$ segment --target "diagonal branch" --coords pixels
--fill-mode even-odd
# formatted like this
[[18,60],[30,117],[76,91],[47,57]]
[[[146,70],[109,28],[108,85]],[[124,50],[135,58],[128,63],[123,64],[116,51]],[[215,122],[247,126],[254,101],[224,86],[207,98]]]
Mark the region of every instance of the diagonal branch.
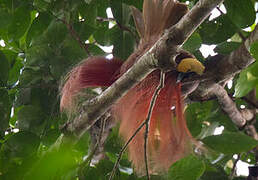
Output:
[[196,90],[191,94],[190,99],[196,101],[201,101],[206,100],[212,98],[213,93],[211,93],[214,83],[225,84],[228,80],[232,78],[255,61],[255,60],[251,55],[249,51],[250,47],[252,43],[258,40],[258,26],[256,26],[254,30],[246,40],[245,40],[240,47],[228,55],[227,56],[217,55],[206,61],[205,66],[206,67],[205,72],[201,77],[197,76],[193,76],[187,79],[183,82],[186,84],[197,80],[201,82]]
[[212,88],[212,92],[217,98],[221,106],[221,107],[228,115],[234,123],[235,124],[239,127],[243,127],[246,123],[246,121],[243,117],[241,113],[237,108],[235,103],[233,101],[229,96],[227,92],[223,87],[218,84],[214,84]]
[[171,59],[173,60],[177,54],[177,52],[182,45],[217,5],[224,1],[222,0],[199,0],[197,4],[175,25],[169,29],[151,49],[147,52],[137,61],[132,68],[131,68],[111,86],[107,89],[99,96],[90,101],[83,104],[80,114],[75,120],[66,125],[66,131],[76,135],[76,136],[80,136],[92,126],[100,116],[106,112],[111,106],[115,102],[126,93],[131,88],[141,81],[151,72],[156,68],[175,69],[175,64]]

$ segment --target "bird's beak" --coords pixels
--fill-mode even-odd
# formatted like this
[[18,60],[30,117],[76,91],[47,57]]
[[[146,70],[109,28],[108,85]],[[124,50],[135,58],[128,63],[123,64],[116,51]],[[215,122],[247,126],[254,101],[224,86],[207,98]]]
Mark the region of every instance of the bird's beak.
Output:
[[179,83],[185,78],[186,74],[186,73],[179,72],[177,76],[176,83]]

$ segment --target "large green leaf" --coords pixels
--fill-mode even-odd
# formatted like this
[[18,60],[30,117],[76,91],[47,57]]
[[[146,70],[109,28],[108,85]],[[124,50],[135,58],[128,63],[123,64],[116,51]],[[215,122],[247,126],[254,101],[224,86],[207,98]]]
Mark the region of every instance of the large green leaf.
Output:
[[9,13],[6,9],[2,8],[0,8],[0,23],[1,21],[0,25],[0,29],[5,28],[12,22],[12,17],[13,17],[11,13]]
[[54,46],[58,46],[59,45],[60,47],[61,42],[64,40],[68,33],[67,26],[66,28],[65,24],[59,21],[53,20],[48,27],[47,31],[46,32],[46,38],[48,41],[49,42]]
[[7,140],[3,145],[1,148],[1,153],[3,153],[10,158],[17,158],[17,157],[21,158],[25,158],[26,156],[30,156],[35,153],[39,145],[39,137],[32,133],[24,131],[22,131],[13,135],[9,138]]
[[2,51],[7,59],[8,59],[9,64],[9,68],[8,85],[10,86],[14,85],[18,80],[20,75],[21,68],[23,67],[22,58],[19,57],[18,54],[10,50],[6,50],[6,49]]
[[238,48],[241,44],[242,43],[236,42],[224,42],[219,44],[215,47],[214,51],[220,54],[226,55],[230,54],[230,53]]
[[[59,150],[54,149],[50,151],[48,151],[41,156],[40,159],[32,164],[33,165],[30,171],[26,172],[26,175],[24,179],[33,180],[33,179],[42,180],[51,179],[55,179],[58,177],[61,179],[67,179],[65,178],[71,176],[71,173],[76,170],[76,168],[78,165],[77,159],[81,159],[82,158],[78,152],[72,150],[72,149],[68,147],[64,147]],[[70,178],[66,178],[69,179],[76,179],[76,177]]]
[[255,62],[254,64],[250,66],[246,69],[241,72],[239,77],[237,81],[237,83],[235,87],[235,96],[238,97],[242,97],[244,96],[254,88],[257,86],[258,82],[258,62]]
[[42,12],[33,20],[33,21],[28,31],[26,39],[27,46],[30,46],[32,40],[38,38],[38,36],[43,35],[41,34],[45,31],[49,24],[51,20],[51,18],[49,14]]
[[225,41],[234,35],[237,30],[237,28],[226,15],[223,15],[211,21],[208,21],[208,20],[200,26],[200,34],[204,44],[215,44],[220,43]]
[[210,136],[209,136],[203,139],[202,142],[209,147],[216,151],[226,154],[235,154],[243,152],[250,150],[256,146],[258,145],[258,141],[257,141],[250,137],[242,133],[228,132],[226,132],[220,135]]
[[0,51],[0,87],[6,86],[9,75],[9,64],[8,60],[2,51]]
[[254,7],[254,5],[251,0],[226,0],[224,3],[225,6],[227,10],[227,15],[237,26],[241,28],[245,28],[252,25],[254,22],[256,17],[256,13]]
[[31,21],[30,10],[29,6],[25,5],[16,9],[16,10],[13,15],[12,22],[9,26],[8,29],[8,34],[10,39],[13,40],[17,40],[23,36],[29,27]]
[[93,27],[95,26],[97,14],[98,12],[98,3],[97,1],[93,1],[88,4],[89,3],[81,3],[78,9],[79,12],[81,16],[85,21],[85,23],[92,26]]
[[118,0],[111,0],[110,3],[110,4],[114,17],[119,24],[124,25],[128,25],[131,15],[131,11],[129,6],[123,3],[122,1]]
[[195,156],[191,155],[188,156],[178,161],[171,166],[169,170],[169,179],[172,180],[195,180],[201,177],[201,176],[204,172],[205,168],[205,166],[204,162]]
[[194,137],[198,136],[201,132],[202,131],[202,127],[203,121],[207,120],[209,117],[211,113],[211,109],[213,104],[212,102],[205,102],[203,103],[193,103],[188,106],[185,113],[187,121],[187,125],[191,133]]
[[196,32],[194,33],[193,33],[183,46],[183,50],[184,49],[188,51],[193,53],[194,52],[200,48],[202,41],[200,35]]
[[36,106],[26,105],[28,106],[24,106],[18,113],[17,127],[21,130],[28,131],[40,134],[42,130],[45,117],[44,114],[40,108]]
[[253,57],[258,61],[258,41],[256,41],[251,45],[250,50],[250,52]]
[[1,137],[5,134],[5,130],[8,128],[10,116],[11,108],[11,103],[9,99],[9,96],[7,90],[3,89],[0,89],[0,137]]
[[129,33],[120,29],[116,26],[111,30],[111,41],[114,46],[113,53],[115,57],[118,57],[122,59],[122,60],[126,60],[130,54],[134,51],[135,40],[131,33]]

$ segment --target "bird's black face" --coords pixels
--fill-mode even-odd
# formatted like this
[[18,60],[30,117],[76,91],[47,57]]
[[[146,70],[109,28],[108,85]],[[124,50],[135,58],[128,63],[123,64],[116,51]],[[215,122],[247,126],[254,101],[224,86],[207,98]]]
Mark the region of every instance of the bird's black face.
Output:
[[182,72],[178,72],[177,76],[176,83],[179,83],[183,81],[183,79],[184,79],[191,76],[195,74],[195,72],[188,72],[184,73]]

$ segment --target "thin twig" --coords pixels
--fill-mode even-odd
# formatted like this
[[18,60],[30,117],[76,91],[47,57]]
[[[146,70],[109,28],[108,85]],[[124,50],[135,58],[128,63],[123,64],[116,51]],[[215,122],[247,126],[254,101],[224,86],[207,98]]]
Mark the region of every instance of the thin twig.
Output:
[[[62,19],[57,16],[52,12],[48,10],[45,11],[49,14],[49,15],[54,17],[55,18],[59,21],[60,21],[64,24],[65,24],[71,35],[75,40],[79,43],[80,47],[84,49],[88,55],[89,56],[91,56],[91,54],[88,49],[89,47],[89,45],[83,42],[80,38],[76,31],[74,30],[73,26],[68,23],[65,19]],[[31,6],[40,12],[43,11],[42,9],[32,4],[30,4]]]
[[114,18],[113,18],[97,17],[96,19],[101,22],[110,22],[114,21],[121,30],[129,32],[135,39],[138,45],[139,39],[139,38],[135,32],[134,32],[129,28],[125,26],[120,23]]
[[72,25],[68,23],[65,19],[61,19],[57,17],[54,15],[57,19],[58,20],[64,23],[69,31],[72,37],[79,43],[80,47],[84,49],[88,55],[89,56],[91,56],[91,54],[88,48],[89,48],[89,45],[83,42],[80,38],[76,31],[74,29]]
[[109,180],[112,180],[115,174],[115,172],[118,166],[124,152],[129,144],[134,138],[142,128],[145,124],[145,120],[143,123],[142,121],[142,124],[138,127],[134,133],[128,140],[122,148],[119,153],[118,158],[112,170],[111,174],[109,178]]
[[80,176],[84,177],[83,176],[83,171],[84,167],[89,167],[93,157],[96,152],[98,148],[101,143],[102,136],[106,125],[106,119],[107,121],[108,117],[103,118],[105,119],[100,119],[101,121],[101,128],[99,134],[99,136],[97,142],[95,146],[88,156],[86,160],[81,163],[83,164],[80,164],[79,172]]
[[156,89],[153,95],[151,100],[150,105],[149,111],[146,119],[135,131],[131,137],[130,137],[122,148],[119,153],[118,158],[112,170],[111,174],[109,178],[109,180],[112,180],[115,174],[115,172],[118,166],[124,152],[130,143],[142,128],[143,127],[146,125],[149,120],[151,116],[152,112],[154,106],[158,95],[161,89],[164,85],[164,78],[165,74],[162,70],[161,72],[160,79],[160,83],[158,87]]
[[230,180],[233,180],[234,177],[236,172],[236,166],[241,157],[241,154],[239,154],[238,153],[237,158],[234,162],[231,172],[230,176],[229,177]]
[[160,83],[156,89],[153,95],[151,100],[149,109],[147,117],[145,121],[146,122],[146,126],[144,140],[144,155],[146,171],[146,175],[148,180],[150,180],[150,176],[148,166],[148,160],[147,151],[148,139],[149,129],[150,121],[154,107],[155,104],[159,93],[164,86],[165,74],[162,70],[160,73]]

